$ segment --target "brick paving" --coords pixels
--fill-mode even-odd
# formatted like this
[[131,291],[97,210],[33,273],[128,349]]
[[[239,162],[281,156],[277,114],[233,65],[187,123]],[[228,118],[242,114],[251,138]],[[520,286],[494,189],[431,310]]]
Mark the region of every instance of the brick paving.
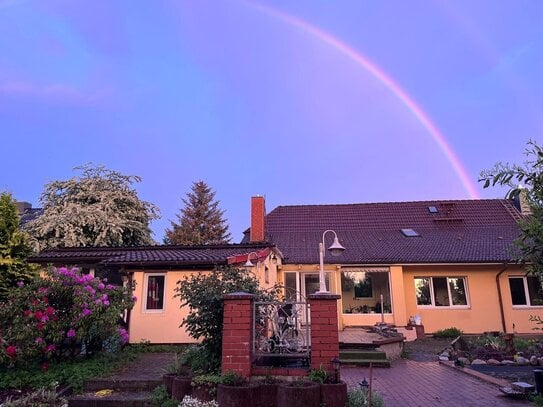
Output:
[[[382,395],[387,407],[431,407],[435,406],[446,407],[475,407],[532,406],[530,402],[510,399],[501,394],[497,386],[435,362],[421,362],[409,360],[400,360],[394,362],[390,369],[380,368],[373,369],[373,389]],[[360,382],[365,378],[369,381],[369,368],[341,367],[341,378],[346,381],[349,388],[358,387]]]

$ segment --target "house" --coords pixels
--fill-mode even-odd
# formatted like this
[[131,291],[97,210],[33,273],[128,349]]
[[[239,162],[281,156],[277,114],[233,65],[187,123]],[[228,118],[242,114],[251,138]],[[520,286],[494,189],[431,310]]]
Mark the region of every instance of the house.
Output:
[[[326,248],[332,243],[333,233],[322,234],[329,230],[335,233],[346,250],[335,258],[327,254],[324,260],[326,285],[331,292],[340,294],[339,329],[351,326],[370,326],[382,321],[398,326],[405,326],[416,317],[421,318],[427,333],[455,326],[468,334],[492,331],[533,333],[534,323],[529,321],[530,315],[543,311],[543,297],[539,280],[532,276],[526,276],[523,267],[514,261],[519,255],[513,243],[519,235],[518,222],[524,215],[518,202],[502,199],[488,199],[329,205],[279,206],[268,214],[253,213],[252,218],[265,218],[264,236],[257,236],[277,247],[282,255],[276,279],[286,287],[286,292],[306,296],[319,289],[319,243],[324,241]],[[253,233],[247,233],[243,242],[254,241]],[[264,207],[259,202],[256,209]]]
[[269,243],[194,246],[156,246],[113,248],[102,247],[60,248],[47,250],[28,260],[42,265],[67,266],[76,266],[85,272],[103,278],[114,284],[135,284],[134,294],[137,299],[136,304],[126,317],[131,344],[146,341],[153,343],[186,343],[195,342],[184,329],[178,328],[188,312],[188,308],[182,308],[180,299],[174,297],[176,284],[189,274],[201,272],[211,273],[216,267],[234,263],[245,264],[249,258],[256,266],[251,270],[266,288],[275,285],[276,266],[272,260],[277,258],[275,250]]
[[241,244],[210,246],[161,246],[122,248],[67,248],[44,251],[31,260],[38,263],[60,265],[75,264],[92,273],[136,283],[135,295],[140,299],[129,315],[129,331],[132,342],[172,343],[193,341],[179,325],[188,310],[181,309],[179,299],[173,298],[175,285],[185,276],[195,272],[211,272],[218,265],[232,264],[242,266],[249,260],[256,266],[250,269],[266,288],[278,283],[284,286],[286,299],[302,299],[319,290],[319,242],[329,246],[335,233],[345,250],[335,258],[326,253],[323,262],[327,290],[341,295],[338,306],[338,329],[360,326],[370,326],[382,321],[398,326],[406,326],[415,318],[421,318],[427,333],[455,326],[467,333],[494,331],[531,333],[534,326],[529,317],[543,309],[543,297],[539,281],[534,277],[525,275],[524,267],[514,262],[518,256],[513,242],[519,235],[518,221],[525,215],[514,201],[499,199],[404,202],[358,204],[280,206],[266,214],[264,198],[259,196],[251,199],[251,224]]

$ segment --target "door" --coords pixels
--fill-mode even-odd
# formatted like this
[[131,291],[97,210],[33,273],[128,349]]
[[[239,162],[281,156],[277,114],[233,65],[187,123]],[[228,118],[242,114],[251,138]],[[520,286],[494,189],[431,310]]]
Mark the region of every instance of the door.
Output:
[[[305,302],[308,295],[313,294],[319,291],[320,286],[318,273],[301,273],[301,293]],[[325,273],[325,283],[327,290],[330,290],[330,278],[328,273]],[[304,313],[303,318],[303,323],[310,323],[310,316],[306,313]]]

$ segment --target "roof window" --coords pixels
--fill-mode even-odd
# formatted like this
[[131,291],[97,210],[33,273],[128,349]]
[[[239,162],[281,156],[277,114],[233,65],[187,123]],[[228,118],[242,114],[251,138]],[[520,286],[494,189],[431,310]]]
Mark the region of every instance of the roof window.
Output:
[[401,229],[402,234],[407,237],[416,237],[421,235],[416,231],[414,229],[408,228],[403,228],[405,229]]
[[438,213],[438,208],[435,206],[428,206],[428,209],[430,213]]

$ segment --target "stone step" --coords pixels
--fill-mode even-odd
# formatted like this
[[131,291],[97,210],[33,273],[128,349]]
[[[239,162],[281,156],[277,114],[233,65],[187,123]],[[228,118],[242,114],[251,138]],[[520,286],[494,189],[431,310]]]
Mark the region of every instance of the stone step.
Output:
[[389,360],[363,359],[352,359],[342,360],[340,357],[340,360],[343,366],[350,366],[369,367],[370,362],[371,363],[373,367],[384,367],[388,368],[391,366],[391,362]]
[[379,351],[370,351],[352,350],[346,351],[344,350],[340,350],[339,355],[340,361],[344,361],[356,359],[381,360],[387,360],[387,356],[385,352]]
[[97,396],[95,392],[86,392],[81,394],[70,396],[68,399],[68,406],[71,407],[149,407],[152,405],[150,401],[151,396],[151,392],[141,391],[137,392],[131,391],[124,392],[120,391],[115,391],[110,394],[103,396]]
[[93,379],[90,379],[85,382],[84,389],[87,392],[95,392],[100,390],[109,389],[117,391],[123,391],[127,392],[131,391],[136,392],[147,392],[151,391],[162,384],[162,380],[154,379],[141,379],[119,378],[97,378]]

